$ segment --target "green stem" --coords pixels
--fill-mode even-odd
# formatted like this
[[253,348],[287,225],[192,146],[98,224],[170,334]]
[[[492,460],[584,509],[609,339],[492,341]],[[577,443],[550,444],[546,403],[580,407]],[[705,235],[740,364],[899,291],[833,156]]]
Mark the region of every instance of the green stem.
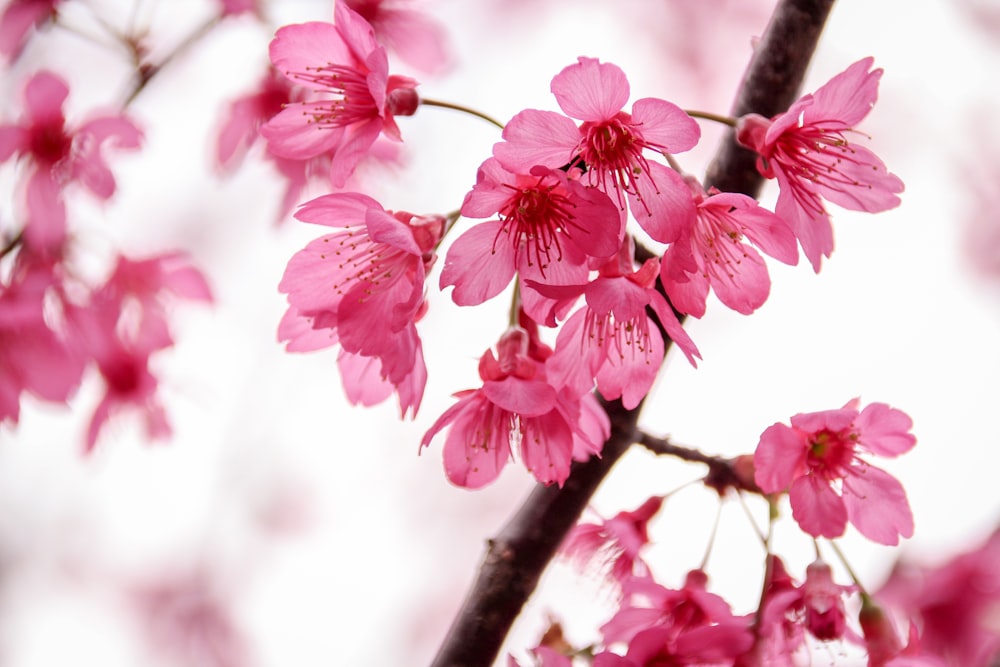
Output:
[[868,593],[856,573],[851,566],[840,548],[833,540],[828,540],[828,542],[845,568],[848,574],[857,587],[863,598],[868,597]]
[[425,98],[421,98],[421,104],[425,106],[430,106],[449,109],[458,111],[475,116],[492,124],[502,130],[504,129],[504,125],[490,116],[482,112],[458,104]]
[[725,116],[708,112],[693,110],[685,110],[685,113],[694,118],[698,118],[715,122],[735,128],[737,124],[737,119],[729,116]]

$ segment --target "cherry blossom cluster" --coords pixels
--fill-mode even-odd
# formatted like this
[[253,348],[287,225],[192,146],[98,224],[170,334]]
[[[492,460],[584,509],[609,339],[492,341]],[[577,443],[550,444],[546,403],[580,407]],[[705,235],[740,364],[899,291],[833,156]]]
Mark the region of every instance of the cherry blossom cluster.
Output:
[[[670,343],[675,343],[693,365],[701,355],[680,320],[704,315],[709,291],[735,311],[750,315],[766,301],[771,284],[762,254],[795,265],[800,244],[816,271],[834,246],[826,201],[854,210],[879,211],[897,206],[903,185],[872,152],[854,142],[854,128],[874,105],[881,71],[866,57],[772,120],[753,115],[731,120],[740,142],[758,154],[761,174],[778,180],[780,196],[774,213],[746,195],[707,188],[679,168],[674,156],[694,148],[701,134],[697,120],[672,102],[647,96],[629,104],[631,92],[625,73],[613,64],[582,56],[553,77],[550,87],[561,112],[525,109],[508,121],[460,207],[450,214],[393,212],[365,195],[343,190],[312,199],[294,214],[299,220],[335,228],[292,257],[279,287],[290,303],[278,333],[290,350],[303,351],[339,344],[343,382],[350,399],[366,405],[396,394],[403,414],[418,410],[427,374],[416,324],[426,311],[425,284],[446,236],[452,236],[437,283],[461,306],[475,306],[510,293],[510,318],[494,349],[484,352],[479,365],[482,387],[457,393],[458,401],[426,431],[423,446],[444,433],[445,470],[451,483],[477,488],[494,480],[515,451],[539,482],[564,484],[572,461],[599,455],[610,426],[592,393],[635,409],[650,390]],[[254,114],[233,106],[242,137],[257,122],[269,156],[298,164],[296,175],[323,166],[332,189],[339,189],[381,140],[403,141],[399,119],[440,102],[419,97],[415,80],[389,73],[388,56],[373,27],[346,3],[338,2],[333,23],[314,22],[281,27],[270,46],[271,63],[285,81],[269,77],[258,93],[238,104],[256,105]],[[637,232],[660,249],[637,261]],[[282,109],[266,121],[261,114],[278,106]],[[302,180],[291,180],[290,191],[300,191]]]
[[[647,667],[664,664],[732,665],[749,666],[801,664],[815,646],[832,642],[856,644],[869,654],[869,665],[939,665],[935,653],[922,653],[915,638],[906,643],[877,602],[858,583],[836,584],[832,568],[820,555],[807,566],[801,583],[790,575],[783,560],[770,550],[770,538],[763,538],[763,586],[758,609],[749,615],[735,615],[726,599],[708,591],[708,576],[703,566],[689,572],[682,587],[675,589],[662,585],[642,553],[651,542],[649,526],[666,505],[669,495],[652,496],[636,510],[620,512],[610,519],[579,523],[564,541],[561,552],[587,572],[600,571],[618,591],[618,611],[600,628],[601,640],[583,650],[551,637],[533,650],[536,659],[543,667],[570,667],[574,655],[589,654],[597,667]],[[841,409],[793,416],[791,427],[778,423],[765,430],[752,458],[729,462],[734,476],[730,486],[715,486],[721,495],[750,492],[767,495],[773,507],[787,491],[798,526],[812,537],[838,538],[845,533],[845,504],[853,523],[869,538],[883,544],[897,544],[899,535],[912,534],[912,519],[906,497],[896,480],[858,456],[866,452],[895,456],[913,446],[912,423],[904,413],[877,402],[859,411],[857,399]]]
[[55,73],[40,70],[29,79],[23,89],[23,114],[19,121],[0,125],[0,162],[17,161],[22,204],[15,212],[15,231],[5,230],[2,258],[7,265],[0,280],[0,421],[18,421],[21,397],[26,393],[47,401],[64,402],[76,391],[88,366],[98,370],[105,392],[93,412],[84,442],[87,450],[93,448],[104,425],[117,410],[134,408],[143,416],[149,437],[158,438],[170,434],[170,426],[157,394],[158,381],[149,365],[152,355],[173,345],[166,309],[168,302],[178,298],[209,302],[213,298],[203,277],[180,253],[170,253],[135,260],[119,252],[105,279],[93,283],[82,279],[76,265],[79,260],[65,203],[82,189],[104,201],[113,195],[117,185],[104,157],[112,149],[133,150],[141,147],[142,131],[123,114],[97,115],[75,126],[65,119],[62,107],[70,91],[66,82]]

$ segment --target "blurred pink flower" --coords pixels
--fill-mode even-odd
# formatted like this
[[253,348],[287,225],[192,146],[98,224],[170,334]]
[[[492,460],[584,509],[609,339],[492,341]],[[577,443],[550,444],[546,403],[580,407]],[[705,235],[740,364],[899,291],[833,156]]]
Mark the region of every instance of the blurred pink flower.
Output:
[[137,410],[145,421],[147,435],[153,440],[170,436],[171,429],[158,395],[158,380],[149,367],[150,357],[158,351],[173,345],[165,305],[166,299],[172,297],[211,303],[212,296],[203,276],[181,254],[166,254],[143,260],[131,260],[121,255],[112,274],[104,284],[93,291],[86,307],[73,307],[68,314],[80,350],[94,361],[104,381],[106,391],[92,414],[84,447],[88,452],[94,448],[104,426],[115,413],[127,408]]
[[55,252],[61,245],[66,235],[66,214],[62,194],[68,184],[78,181],[100,199],[110,199],[116,188],[114,177],[105,163],[102,152],[106,144],[119,148],[133,149],[139,147],[143,135],[132,122],[120,115],[101,116],[88,121],[75,130],[66,126],[62,106],[70,91],[65,81],[51,72],[43,71],[33,75],[24,88],[25,115],[21,123],[0,125],[0,163],[16,155],[28,159],[29,167],[25,177],[28,220],[24,232],[26,243],[38,252]]
[[614,616],[600,628],[606,646],[618,642],[629,643],[641,632],[655,628],[665,631],[666,635],[676,637],[691,629],[718,624],[747,629],[747,620],[733,616],[730,606],[722,597],[707,591],[708,578],[703,570],[692,570],[686,575],[684,586],[680,589],[669,589],[658,584],[650,578],[640,577],[630,577],[623,584],[623,603]]
[[990,667],[1000,655],[1000,584],[1000,532],[995,532],[980,545],[933,567],[924,567],[906,562],[898,563],[875,597],[917,622],[921,629],[921,648],[923,652],[941,657],[946,664],[956,667]]
[[[637,100],[629,113],[622,110],[631,93],[624,72],[615,65],[582,56],[576,64],[568,66],[552,79],[551,89],[565,115],[530,108],[515,115],[505,127],[503,141],[495,145],[494,154],[507,169],[517,172],[529,170],[537,164],[555,169],[570,165],[586,169],[581,182],[600,188],[615,200],[623,211],[626,197],[633,217],[653,239],[663,242],[676,241],[694,222],[694,205],[687,187],[676,171],[645,157],[644,150],[674,153],[686,151],[695,146],[700,136],[700,129],[696,122],[674,104],[654,97]],[[583,121],[579,128],[571,118]]]
[[806,580],[800,587],[793,587],[768,596],[763,607],[761,624],[765,627],[775,627],[784,622],[797,623],[819,641],[831,641],[843,638],[847,629],[844,596],[854,590],[854,586],[833,583],[831,567],[826,563],[818,559],[807,567]]
[[640,551],[649,541],[647,525],[660,509],[664,500],[664,496],[651,496],[637,510],[620,512],[608,520],[602,520],[598,523],[579,523],[569,532],[560,549],[563,554],[583,567],[596,562],[608,570],[607,574],[620,585],[633,576],[649,576],[650,570],[640,555]]
[[894,458],[914,447],[915,437],[909,432],[913,422],[906,414],[883,403],[872,403],[859,412],[859,399],[852,399],[842,409],[794,415],[791,419],[791,427],[777,423],[764,430],[754,455],[755,481],[764,493],[777,493],[788,490],[794,517],[802,529],[811,535],[833,538],[843,535],[848,519],[863,535],[876,542],[888,545],[897,545],[900,536],[908,538],[913,535],[913,517],[903,488],[895,478],[859,457],[865,452]]
[[661,261],[661,281],[672,304],[678,311],[699,317],[704,315],[710,286],[724,305],[743,314],[750,314],[764,303],[770,291],[770,280],[765,263],[756,250],[744,240],[749,240],[767,254],[787,264],[797,264],[798,256],[795,236],[786,221],[756,204],[756,200],[738,193],[721,193],[713,189],[707,195],[697,182],[687,179],[693,191],[696,208],[696,223],[686,234],[667,248]]
[[376,42],[371,26],[342,2],[335,4],[335,24],[316,22],[286,26],[278,30],[270,46],[271,62],[292,83],[319,93],[323,98],[290,103],[260,129],[271,151],[282,157],[305,160],[327,152],[332,153],[331,180],[335,187],[341,187],[378,137],[383,134],[397,141],[402,139],[394,118],[398,115],[413,115],[419,104],[415,80],[388,74],[388,63],[385,49]]
[[46,319],[45,299],[47,294],[59,291],[58,280],[50,264],[26,262],[21,255],[7,283],[0,283],[0,422],[11,420],[16,423],[19,417],[21,393],[28,392],[44,400],[58,402],[66,401],[80,383],[85,360],[61,335],[52,329]]
[[407,63],[420,70],[431,74],[440,73],[452,64],[446,28],[422,11],[412,8],[416,3],[406,0],[338,0],[345,3],[371,25],[377,39]]
[[57,15],[57,6],[64,0],[10,0],[0,17],[0,54],[11,60],[15,59],[20,54],[28,39],[29,32],[33,27],[37,29],[46,22],[55,19]]
[[875,102],[882,69],[871,70],[874,59],[869,57],[856,62],[811,94],[803,96],[785,112],[769,120],[753,113],[740,119],[737,130],[738,142],[759,154],[758,169],[766,178],[777,178],[779,189],[776,213],[791,225],[815,271],[819,271],[822,256],[829,257],[833,249],[833,235],[830,219],[823,203],[824,199],[849,210],[877,212],[893,208],[901,202],[897,194],[904,190],[902,180],[888,172],[882,161],[871,151],[848,141],[847,135],[855,132],[854,127],[867,116]]

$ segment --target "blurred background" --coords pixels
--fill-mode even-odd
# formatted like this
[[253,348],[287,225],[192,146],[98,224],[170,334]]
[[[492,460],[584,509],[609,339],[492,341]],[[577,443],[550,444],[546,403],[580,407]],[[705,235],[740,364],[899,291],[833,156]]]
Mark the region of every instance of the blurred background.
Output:
[[[418,456],[418,441],[458,391],[478,386],[477,360],[506,327],[504,302],[460,310],[428,280],[430,310],[419,326],[431,379],[416,419],[402,423],[393,401],[367,410],[347,405],[332,350],[302,355],[284,352],[275,333],[286,303],[276,288],[289,257],[322,231],[282,215],[283,180],[255,145],[239,169],[224,175],[216,165],[215,144],[230,101],[251,91],[267,68],[267,44],[278,25],[333,18],[332,1],[283,0],[262,5],[264,20],[252,14],[228,17],[172,58],[131,103],[128,113],[147,133],[143,150],[110,158],[120,189],[107,206],[72,198],[68,209],[82,268],[99,277],[116,250],[140,257],[182,248],[205,273],[215,293],[214,307],[180,304],[171,314],[177,346],[155,358],[174,437],[152,444],[129,415],[114,420],[91,455],[82,454],[85,427],[102,391],[99,378],[88,376],[68,407],[24,399],[20,424],[0,426],[0,664],[21,667],[56,665],[242,667],[294,664],[420,665],[429,663],[478,566],[485,544],[528,494],[534,481],[520,464],[508,466],[497,483],[475,492],[450,487],[443,473],[438,441]],[[796,413],[837,408],[853,397],[892,404],[913,416],[918,446],[884,467],[903,481],[916,519],[916,535],[897,549],[872,545],[850,528],[841,545],[864,582],[875,589],[898,557],[934,564],[981,542],[1000,522],[996,417],[1000,412],[1000,105],[1000,8],[989,0],[923,0],[908,5],[876,0],[836,5],[807,78],[806,93],[866,55],[884,70],[878,104],[862,126],[872,148],[907,185],[901,208],[874,216],[832,210],[837,250],[820,271],[771,263],[771,299],[751,318],[734,314],[711,297],[707,316],[686,326],[703,354],[698,370],[671,353],[642,418],[644,429],[715,455],[750,453],[763,429]],[[436,72],[418,70],[390,54],[390,72],[415,76],[425,97],[463,103],[504,121],[523,108],[558,109],[548,87],[552,76],[584,54],[620,65],[630,79],[633,98],[660,96],[686,108],[725,113],[773,5],[766,0],[482,1],[430,0],[418,6],[446,30],[449,62]],[[104,38],[103,25],[145,27],[151,57],[168,54],[221,10],[213,0],[64,0],[58,24],[34,33],[20,57],[0,72],[0,120],[19,118],[25,78],[45,67],[70,81],[69,119],[119,104],[133,81],[128,55]],[[353,185],[390,209],[439,214],[458,208],[500,133],[472,116],[426,107],[399,122],[403,136],[402,165],[363,167]],[[557,562],[508,639],[508,650],[523,660],[551,618],[562,621],[571,642],[587,644],[613,609],[614,595],[599,579]],[[693,484],[670,497],[652,528],[649,561],[665,585],[677,585],[705,556],[719,503],[714,493]],[[764,556],[740,503],[724,502],[708,568],[712,587],[740,613],[752,612],[759,594]],[[703,468],[634,451],[626,455],[593,500],[593,511],[605,518],[701,477]],[[801,577],[814,552],[786,513],[775,540],[793,575]],[[686,170],[701,175],[722,132],[704,123],[702,145],[677,159]],[[15,217],[16,168],[0,164],[0,230]],[[749,510],[763,526],[767,508],[750,498]],[[776,193],[771,183],[762,200],[772,206]],[[314,185],[299,202],[328,191]]]

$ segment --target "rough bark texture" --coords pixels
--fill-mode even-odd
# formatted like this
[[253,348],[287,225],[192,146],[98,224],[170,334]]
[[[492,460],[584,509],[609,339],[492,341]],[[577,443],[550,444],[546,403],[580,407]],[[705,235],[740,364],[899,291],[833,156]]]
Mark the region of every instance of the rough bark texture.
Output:
[[[565,536],[580,515],[599,484],[629,446],[636,440],[636,425],[642,406],[626,411],[619,401],[604,402],[613,428],[601,458],[575,465],[563,488],[538,486],[496,538],[490,541],[479,574],[431,667],[488,667],[493,664],[509,630]],[[734,117],[754,112],[769,117],[786,110],[794,100],[834,0],[782,0],[777,6],[744,78],[733,111]],[[755,155],[736,145],[731,131],[722,143],[706,175],[705,184],[756,197],[764,181],[755,169]]]

